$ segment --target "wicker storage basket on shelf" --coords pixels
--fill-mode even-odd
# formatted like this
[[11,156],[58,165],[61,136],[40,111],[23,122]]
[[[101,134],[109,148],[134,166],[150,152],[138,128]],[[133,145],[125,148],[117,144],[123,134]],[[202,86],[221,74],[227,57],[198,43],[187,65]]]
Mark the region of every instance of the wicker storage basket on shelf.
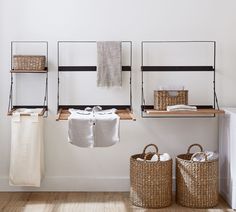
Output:
[[[193,208],[205,208],[214,207],[218,202],[218,159],[212,160],[207,161],[207,157],[203,150],[202,146],[198,144],[192,144],[188,149],[187,154],[181,154],[176,157],[176,197],[177,203],[181,204],[181,205]],[[193,156],[197,154],[205,154],[205,162],[198,162],[192,160]],[[190,149],[194,146],[199,146],[201,151],[194,154],[190,153]]]
[[16,70],[33,70],[31,71],[38,70],[45,70],[45,65],[46,57],[44,56],[26,55],[14,55],[13,58],[13,69]]
[[[142,154],[138,154],[131,156],[130,161],[130,182],[131,186],[130,197],[132,204],[138,206],[146,208],[159,208],[166,207],[170,205],[172,200],[172,159],[165,161],[160,161],[160,154],[159,156],[157,146],[153,144],[148,144],[144,149]],[[148,162],[154,154],[157,154],[159,158],[159,160],[154,162]],[[156,151],[154,152],[145,153],[147,148],[151,146],[155,147]],[[141,158],[145,161],[138,161],[137,158]]]
[[188,90],[158,90],[154,91],[154,109],[159,110],[161,111],[166,110],[167,106],[174,105],[183,104],[187,105],[188,103]]

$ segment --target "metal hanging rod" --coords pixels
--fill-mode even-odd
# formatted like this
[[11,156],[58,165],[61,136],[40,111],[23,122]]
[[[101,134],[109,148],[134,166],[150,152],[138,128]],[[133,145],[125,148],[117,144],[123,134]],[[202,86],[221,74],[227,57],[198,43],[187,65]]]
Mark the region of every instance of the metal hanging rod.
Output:
[[165,72],[169,72],[173,71],[178,72],[187,72],[191,71],[204,72],[208,71],[210,72],[214,71],[214,67],[212,66],[142,66],[141,69],[143,71],[152,72],[150,71]]
[[216,43],[216,41],[210,41],[212,40],[207,41],[203,41],[197,40],[199,41],[184,40],[183,41],[179,40],[165,40],[161,41],[142,41],[142,43]]
[[[100,41],[75,41],[77,40],[73,41],[66,41],[60,40],[62,41],[58,41],[58,43],[96,43]],[[132,41],[121,41],[121,43],[132,43]]]

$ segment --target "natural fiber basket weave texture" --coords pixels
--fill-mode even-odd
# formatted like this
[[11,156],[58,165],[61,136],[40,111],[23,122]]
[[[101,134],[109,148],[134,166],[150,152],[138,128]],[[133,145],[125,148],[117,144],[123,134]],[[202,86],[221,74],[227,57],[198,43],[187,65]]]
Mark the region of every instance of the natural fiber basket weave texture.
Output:
[[[187,207],[196,208],[208,208],[216,206],[218,202],[218,159],[216,160],[207,161],[206,153],[203,153],[203,149],[201,145],[197,144],[192,144],[188,149],[187,154],[181,154],[176,157],[176,197],[177,203]],[[205,162],[197,162],[192,160],[193,156],[197,154],[205,154]],[[194,146],[200,147],[201,151],[194,154],[190,153],[190,149]]]
[[174,91],[162,90],[156,90],[158,91],[154,91],[154,109],[162,111],[167,109],[167,106],[174,105],[182,104],[187,105],[188,103],[188,90],[178,90]]
[[13,69],[16,70],[43,70],[45,69],[45,65],[46,57],[44,56],[25,55],[14,55],[13,58]]
[[[160,155],[158,154],[158,150],[157,146],[153,144],[148,144],[144,149],[142,154],[138,154],[131,156],[130,161],[130,181],[131,187],[130,194],[130,198],[133,205],[142,207],[147,208],[159,208],[166,207],[170,205],[172,201],[172,159],[165,161],[160,161]],[[150,160],[154,153],[158,155],[159,160],[154,162],[148,162],[145,160]],[[146,149],[150,146],[155,146],[156,152],[145,153]],[[143,157],[144,161],[139,161],[135,159]]]

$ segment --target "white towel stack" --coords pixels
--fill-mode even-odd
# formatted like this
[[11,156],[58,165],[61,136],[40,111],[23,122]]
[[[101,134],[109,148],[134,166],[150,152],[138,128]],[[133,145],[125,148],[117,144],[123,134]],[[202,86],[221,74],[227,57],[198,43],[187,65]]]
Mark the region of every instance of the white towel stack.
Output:
[[[171,159],[170,155],[167,153],[162,153],[164,154],[160,154],[160,161],[167,161]],[[156,154],[154,154],[151,159],[152,160],[146,160],[148,162],[154,162],[158,161],[158,155]],[[138,161],[144,161],[144,159],[141,158],[137,158]]]
[[[204,153],[205,153],[207,157],[207,161],[210,161],[218,159],[219,156],[218,153],[217,153],[210,151],[204,151]],[[197,155],[193,157],[193,161],[200,162],[205,162],[205,158],[204,154],[197,154]]]
[[195,106],[184,105],[180,104],[182,105],[175,105],[167,106],[167,111],[197,111],[197,107]]

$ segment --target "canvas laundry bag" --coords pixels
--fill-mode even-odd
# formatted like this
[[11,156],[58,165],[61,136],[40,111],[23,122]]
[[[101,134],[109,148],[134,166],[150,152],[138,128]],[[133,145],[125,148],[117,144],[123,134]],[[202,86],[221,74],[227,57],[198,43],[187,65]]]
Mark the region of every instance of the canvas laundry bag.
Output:
[[[44,141],[43,130],[43,117],[38,115],[42,109],[28,109],[24,110],[20,109],[13,113],[12,118],[11,125],[11,148],[10,165],[10,169],[9,184],[15,186],[30,186],[39,187],[40,185],[44,170],[44,149],[43,145]],[[23,113],[28,113],[30,116],[22,116]]]

